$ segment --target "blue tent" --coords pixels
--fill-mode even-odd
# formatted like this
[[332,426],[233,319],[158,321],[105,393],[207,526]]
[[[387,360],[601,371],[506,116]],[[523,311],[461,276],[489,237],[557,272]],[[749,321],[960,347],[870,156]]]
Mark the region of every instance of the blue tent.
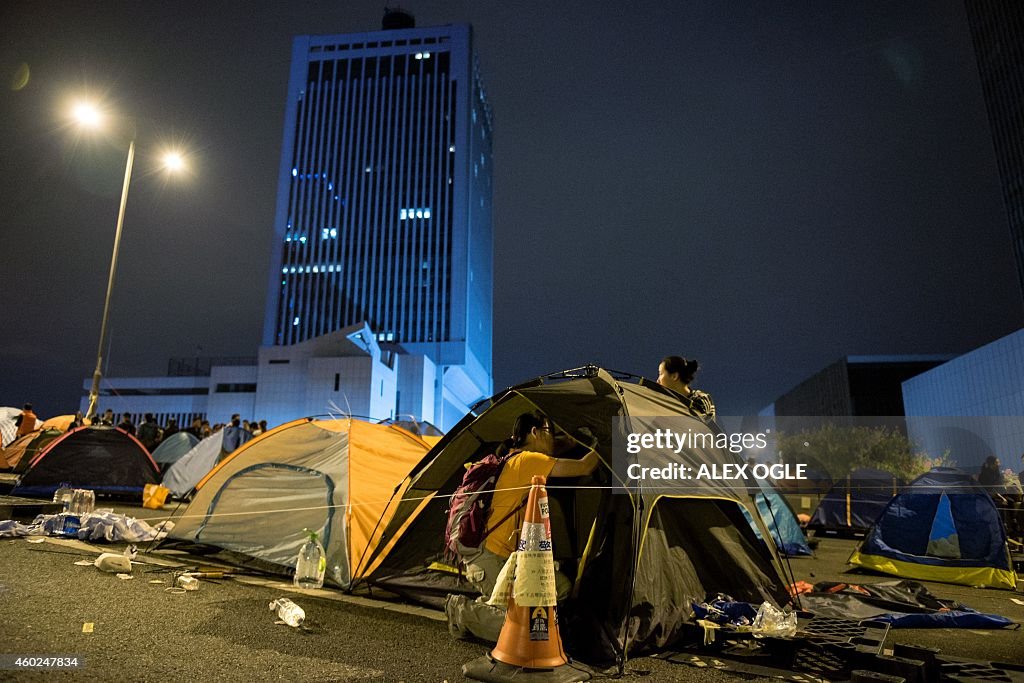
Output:
[[[769,482],[758,480],[762,491],[755,496],[758,512],[772,536],[779,551],[786,556],[812,555],[805,536],[793,512],[782,497]],[[758,538],[763,538],[749,512],[743,507],[744,514]]]
[[162,441],[158,447],[151,454],[153,459],[164,469],[176,462],[189,451],[198,443],[199,439],[190,433],[185,431],[179,431],[172,434]]
[[898,479],[890,473],[871,469],[859,469],[836,481],[815,510],[808,526],[808,530],[852,533],[868,531],[885,508],[887,504],[897,493],[901,485]]
[[917,479],[889,503],[875,525],[849,560],[851,564],[902,577],[978,586],[1016,589],[1016,577],[1008,550],[1006,533],[997,509],[987,492],[963,471],[952,468],[935,468]]

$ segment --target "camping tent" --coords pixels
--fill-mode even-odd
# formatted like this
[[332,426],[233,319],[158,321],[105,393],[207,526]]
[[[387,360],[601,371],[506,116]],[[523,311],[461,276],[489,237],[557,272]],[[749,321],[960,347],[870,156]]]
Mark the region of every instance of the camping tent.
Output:
[[85,426],[68,431],[53,440],[35,454],[12,494],[32,497],[51,496],[62,482],[68,482],[75,488],[91,489],[99,495],[141,495],[144,485],[158,482],[158,469],[146,450],[138,440],[119,428]]
[[183,498],[194,488],[196,484],[212,470],[223,454],[223,441],[225,434],[225,430],[221,429],[200,441],[189,451],[172,464],[169,469],[165,472],[161,483],[177,498]]
[[51,429],[55,429],[63,432],[68,430],[75,421],[76,417],[74,414],[67,414],[53,417],[43,421],[39,428],[44,430]]
[[968,585],[1015,589],[1016,579],[1008,548],[1006,534],[997,509],[987,492],[967,474],[954,468],[936,468],[919,477],[889,503],[875,525],[849,559],[851,564],[902,577]]
[[849,533],[863,533],[869,529],[885,508],[886,504],[898,493],[901,483],[895,476],[887,472],[870,469],[858,469],[837,480],[815,509],[807,528],[814,531]]
[[[788,556],[811,555],[812,553],[802,529],[795,515],[785,499],[770,481],[759,481],[762,490],[756,495],[756,504],[762,519],[767,526],[779,551]],[[761,538],[760,529],[744,507],[744,514],[757,536]]]
[[0,461],[0,467],[5,466],[20,474],[28,470],[29,464],[37,453],[49,443],[63,434],[61,430],[50,429],[35,431],[18,438],[3,450],[3,457]]
[[[585,426],[597,437],[602,466],[590,477],[571,487],[572,479],[548,484],[553,550],[563,575],[576,577],[571,598],[559,607],[570,626],[563,631],[568,651],[580,658],[607,660],[670,643],[679,633],[691,612],[691,603],[723,591],[739,600],[780,604],[788,600],[773,547],[757,540],[741,511],[745,507],[756,520],[759,516],[744,481],[700,479],[670,491],[647,486],[626,478],[627,466],[663,467],[675,463],[695,468],[702,464],[739,463],[737,456],[713,447],[687,448],[678,453],[663,449],[648,449],[612,462],[612,442],[629,434],[661,428],[707,434],[713,430],[667,390],[641,379],[637,384],[595,367],[540,378],[498,394],[481,411],[468,414],[433,448],[413,472],[371,561],[369,582],[427,604],[440,606],[447,592],[468,591],[457,574],[436,561],[443,543],[448,497],[461,482],[465,465],[493,452],[508,435],[518,414],[540,409],[560,429],[570,433]],[[587,449],[578,445],[559,457],[581,456]]]
[[350,419],[317,420],[306,418],[287,423],[253,439],[228,456],[197,485],[195,496],[169,537],[228,550],[224,557],[239,563],[282,573],[294,568],[296,555],[306,538],[304,527],[318,532],[327,554],[327,581],[345,588],[354,577],[360,577],[369,549],[377,543],[391,510],[387,503],[413,466],[421,460],[429,448],[420,438],[400,428]]
[[197,437],[186,431],[178,431],[165,438],[151,454],[155,462],[164,470],[177,461],[191,450],[200,441]]

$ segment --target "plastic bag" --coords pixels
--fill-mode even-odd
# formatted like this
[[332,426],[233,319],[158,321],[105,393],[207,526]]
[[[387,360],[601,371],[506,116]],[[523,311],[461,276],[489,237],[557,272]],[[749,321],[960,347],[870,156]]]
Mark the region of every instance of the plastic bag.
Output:
[[760,607],[753,621],[752,632],[756,637],[770,636],[787,638],[795,636],[797,628],[797,615],[795,611],[787,613],[774,607],[769,602],[764,602]]

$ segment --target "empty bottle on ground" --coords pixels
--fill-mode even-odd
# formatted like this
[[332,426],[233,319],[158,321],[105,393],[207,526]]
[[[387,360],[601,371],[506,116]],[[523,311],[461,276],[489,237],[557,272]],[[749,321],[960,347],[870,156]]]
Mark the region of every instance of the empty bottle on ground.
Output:
[[269,603],[269,609],[276,612],[279,619],[288,625],[294,627],[300,627],[304,621],[305,615],[303,609],[287,598],[281,597]]

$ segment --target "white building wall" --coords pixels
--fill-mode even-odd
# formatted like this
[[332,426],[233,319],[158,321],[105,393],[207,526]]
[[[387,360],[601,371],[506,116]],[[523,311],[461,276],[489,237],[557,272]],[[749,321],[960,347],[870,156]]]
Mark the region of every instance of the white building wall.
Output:
[[[153,413],[162,426],[172,417],[178,420],[180,426],[187,426],[188,422],[182,423],[189,416],[206,414],[208,403],[209,377],[103,377],[97,412],[101,414],[108,409],[113,410],[118,419],[126,412],[130,413],[134,422],[138,424],[146,413]],[[79,409],[84,415],[88,408],[88,392],[91,388],[92,379],[88,378],[82,382],[86,395],[81,398]]]
[[239,391],[241,387],[257,386],[257,366],[213,366],[209,380],[210,392],[207,409],[207,418],[212,424],[228,422],[233,414],[238,413],[245,420],[259,420],[263,418],[255,414],[256,391]]
[[439,426],[435,413],[435,385],[437,381],[437,367],[428,357],[421,355],[398,355],[397,360],[397,378],[396,417],[410,416],[419,421]]

